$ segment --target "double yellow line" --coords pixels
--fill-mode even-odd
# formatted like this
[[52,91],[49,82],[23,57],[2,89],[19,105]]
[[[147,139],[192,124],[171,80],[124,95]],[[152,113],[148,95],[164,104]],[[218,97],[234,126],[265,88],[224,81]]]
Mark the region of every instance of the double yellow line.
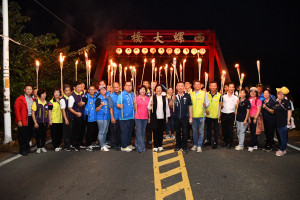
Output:
[[[184,159],[181,151],[176,152],[176,156],[159,162],[158,159],[159,157],[174,153],[174,150],[167,150],[169,151],[159,152],[153,152],[153,167],[154,171],[155,193],[155,199],[158,200],[162,200],[166,197],[183,189],[184,189],[186,199],[189,200],[194,200],[188,176]],[[166,178],[174,175],[178,174],[181,173],[182,177],[182,181],[179,182],[175,184],[164,189],[162,188],[161,181]],[[172,163],[178,161],[179,161],[180,165],[180,166],[163,173],[160,173],[159,167]]]

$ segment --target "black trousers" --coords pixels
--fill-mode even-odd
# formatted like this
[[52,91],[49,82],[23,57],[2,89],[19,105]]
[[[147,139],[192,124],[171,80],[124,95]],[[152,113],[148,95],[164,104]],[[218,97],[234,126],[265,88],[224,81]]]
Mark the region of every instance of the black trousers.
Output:
[[63,132],[64,144],[64,148],[69,148],[71,143],[71,129],[72,121],[69,121],[69,125],[66,125],[64,121],[63,126]]
[[36,131],[34,127],[34,122],[32,118],[32,116],[28,116],[28,134],[29,138],[28,140],[30,143],[31,139],[35,138],[36,134]]
[[71,131],[72,129],[71,136],[71,143],[74,147],[78,149],[80,145],[82,142],[84,133],[83,129],[84,125],[84,122],[83,117],[74,117],[72,121],[72,126]]
[[232,144],[233,140],[233,128],[235,116],[234,113],[228,113],[230,114],[222,113],[222,133],[224,138],[224,142],[227,143]]
[[63,123],[53,123],[50,127],[52,142],[53,147],[56,148],[60,147],[62,139],[63,133]]
[[86,146],[90,146],[92,144],[93,140],[93,136],[98,133],[98,126],[97,121],[93,122],[87,122],[87,126],[86,139]]
[[156,124],[155,128],[153,128],[153,134],[154,144],[154,148],[162,147],[163,137],[163,131],[165,127],[165,119],[154,119]]
[[209,143],[211,143],[212,135],[212,125],[213,123],[214,131],[214,143],[218,144],[219,129],[218,118],[217,119],[209,118],[207,116],[206,120],[207,126],[207,139]]
[[152,124],[150,120],[150,123],[147,123],[146,128],[146,135],[147,143],[151,141],[152,141]]
[[36,130],[36,140],[37,148],[41,148],[45,147],[46,138],[46,134],[48,126],[48,123],[38,123],[39,127]]
[[85,115],[83,118],[83,120],[82,127],[80,133],[79,138],[80,136],[80,145],[83,146],[84,146],[84,145],[83,141],[86,135],[87,131],[87,121],[88,121]]
[[268,147],[272,147],[272,146],[274,142],[274,136],[275,126],[275,122],[273,121],[268,120],[264,120],[264,130],[266,137],[266,146]]
[[121,145],[121,136],[120,121],[118,120],[117,119],[115,124],[114,124],[110,122],[110,129],[111,135],[110,139],[111,145],[113,148],[118,147],[122,146]]
[[29,151],[30,146],[29,145],[29,137],[30,139],[29,132],[29,127],[27,126],[21,126],[23,127],[18,127],[18,141],[20,149],[20,153],[23,152]]
[[187,150],[187,143],[188,137],[187,128],[189,124],[189,119],[182,119],[174,118],[174,122],[176,134],[176,148],[181,148],[185,150]]

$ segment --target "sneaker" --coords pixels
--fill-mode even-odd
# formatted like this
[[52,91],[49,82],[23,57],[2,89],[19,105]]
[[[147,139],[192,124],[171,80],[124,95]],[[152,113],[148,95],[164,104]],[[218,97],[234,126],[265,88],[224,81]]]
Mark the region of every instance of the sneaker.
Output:
[[272,151],[272,147],[268,146],[264,149],[266,152],[271,152]]
[[153,152],[157,152],[158,150],[158,148],[153,148]]
[[158,151],[164,151],[163,147],[158,147]]
[[253,147],[254,150],[258,150],[258,147],[256,146]]
[[130,145],[127,147],[133,150],[135,149],[135,147],[131,145]]
[[37,148],[37,149],[36,153],[39,154],[41,153],[41,148]]
[[278,150],[280,151],[277,151],[275,155],[279,157],[282,156],[284,156],[286,154],[285,151]]
[[176,139],[176,138],[173,133],[171,136],[172,139]]
[[57,152],[61,151],[61,149],[62,148],[58,147],[56,148],[55,149],[56,153]]
[[170,136],[168,135],[164,138],[166,139],[170,139]]
[[191,149],[192,151],[196,151],[197,150],[197,146],[194,145]]
[[142,153],[142,150],[137,150],[137,153]]
[[72,145],[70,145],[71,150],[72,149],[74,149],[76,148]]
[[106,146],[102,146],[104,147],[101,147],[101,151],[103,151],[108,152],[109,150]]
[[42,149],[41,147],[41,152],[46,153],[47,151],[44,146]]
[[75,152],[79,152],[80,150],[80,148],[74,148]]
[[145,152],[147,151],[147,150],[146,148],[141,151]]
[[72,151],[73,150],[69,147],[63,149],[68,152]]
[[29,144],[29,146],[32,146],[32,141],[30,141]]
[[254,151],[254,147],[248,147],[248,151],[251,152],[253,152]]
[[244,147],[242,147],[238,145],[238,146],[235,147],[235,150],[239,151],[244,149]]
[[197,147],[197,151],[198,153],[202,152],[202,151],[201,147]]
[[124,148],[123,148],[121,146],[121,151],[127,152],[131,152],[133,150],[129,148],[128,147]]
[[86,146],[82,146],[84,145],[80,146],[80,149],[86,149]]
[[110,150],[111,146],[106,144],[105,146],[108,150],[109,148]]
[[89,146],[85,149],[88,151],[92,152],[93,151],[93,147],[91,146]]
[[95,143],[91,145],[93,148],[100,148],[100,145]]

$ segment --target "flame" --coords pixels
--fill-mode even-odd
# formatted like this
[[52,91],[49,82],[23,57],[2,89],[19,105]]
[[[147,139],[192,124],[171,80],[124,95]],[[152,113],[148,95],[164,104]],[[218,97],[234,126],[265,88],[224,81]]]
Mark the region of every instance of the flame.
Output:
[[152,63],[155,63],[155,58],[153,58],[152,61]]
[[173,60],[176,61],[176,58],[174,56]]
[[257,64],[260,64],[260,62],[261,61],[257,60]]
[[168,68],[168,64],[166,64],[164,69],[167,70]]
[[145,64],[147,61],[146,57],[144,60]]
[[162,67],[161,65],[159,69],[160,69],[161,71]]
[[186,60],[186,59],[184,59],[183,61],[185,64]]
[[208,73],[205,72],[205,77],[208,77]]
[[132,69],[132,66],[128,67],[131,69]]
[[235,68],[239,68],[239,64],[235,64]]
[[173,71],[173,68],[171,66],[170,70]]
[[241,75],[243,78],[245,76],[243,72]]
[[91,60],[88,60],[88,66],[90,70],[91,68]]
[[200,58],[198,58],[198,62],[201,62],[203,60]]
[[62,53],[60,53],[60,61],[61,63],[65,61],[64,60],[65,56],[64,57]]
[[155,73],[157,71],[157,67],[155,67]]
[[36,65],[38,68],[40,64],[38,60],[36,60]]
[[127,70],[127,67],[125,67],[125,70]]
[[224,71],[223,69],[222,74],[225,75],[226,73],[225,69]]
[[76,60],[75,64],[78,65],[78,60]]
[[85,57],[88,58],[88,55],[86,51],[84,51]]

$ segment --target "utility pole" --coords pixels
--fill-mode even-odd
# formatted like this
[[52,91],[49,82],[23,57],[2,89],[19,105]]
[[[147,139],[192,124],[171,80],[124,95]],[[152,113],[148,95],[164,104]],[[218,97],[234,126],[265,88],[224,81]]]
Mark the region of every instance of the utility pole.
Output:
[[8,143],[12,140],[11,133],[11,116],[10,95],[10,88],[9,67],[9,36],[8,15],[8,0],[2,0],[2,5],[3,25],[3,36],[4,34],[3,41],[3,93],[4,113],[4,144]]

